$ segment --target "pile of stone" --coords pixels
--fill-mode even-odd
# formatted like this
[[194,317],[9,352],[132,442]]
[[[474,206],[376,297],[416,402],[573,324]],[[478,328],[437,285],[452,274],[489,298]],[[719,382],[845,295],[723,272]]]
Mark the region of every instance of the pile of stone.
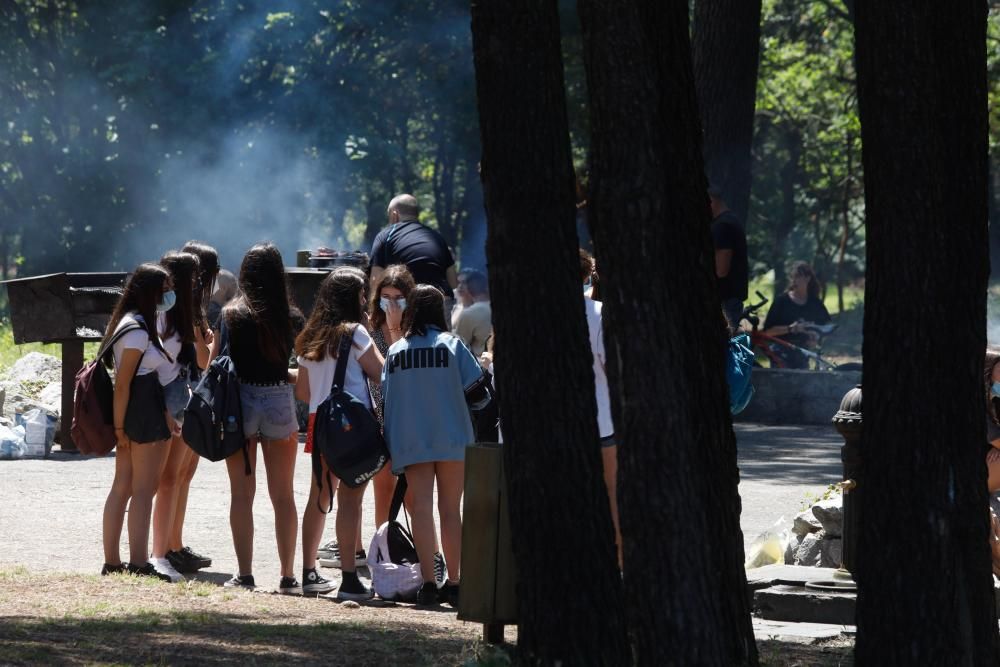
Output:
[[831,498],[819,501],[796,516],[793,522],[790,539],[785,552],[785,564],[830,568],[837,568],[841,566],[843,525],[842,496],[838,493]]
[[0,418],[9,424],[13,423],[15,413],[23,413],[33,408],[40,408],[48,414],[59,417],[61,402],[61,360],[53,356],[35,352],[31,352],[20,359],[0,376]]

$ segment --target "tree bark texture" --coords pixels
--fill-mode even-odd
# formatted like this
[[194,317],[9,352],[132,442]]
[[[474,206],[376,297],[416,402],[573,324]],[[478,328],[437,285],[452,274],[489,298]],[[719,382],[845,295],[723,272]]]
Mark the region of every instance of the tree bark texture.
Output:
[[745,225],[747,219],[751,185],[751,154],[760,46],[761,0],[696,0],[694,4],[692,39],[695,79],[704,134],[704,152],[706,172],[712,182],[722,187],[727,204]]
[[972,0],[957,0],[946,7],[930,0],[910,2],[857,2],[855,31],[865,184],[867,259],[863,354],[864,358],[863,488],[859,488],[863,522],[859,539],[856,660],[859,665],[1000,665],[1000,650],[989,554],[985,451],[983,365],[986,340],[987,194],[986,4]]
[[473,41],[482,145],[481,170],[488,223],[487,254],[496,340],[495,361],[510,498],[510,513],[518,575],[519,653],[525,664],[626,664],[630,661],[622,608],[622,591],[607,495],[602,476],[591,353],[588,342],[575,230],[574,186],[560,48],[559,21],[556,0],[474,0],[471,5]]
[[757,663],[744,570],[735,437],[732,428],[724,369],[725,327],[716,290],[710,225],[685,0],[579,0],[590,103],[592,167],[589,216],[601,277],[605,339],[619,462],[619,497],[624,549],[625,605],[635,662],[644,665],[728,665]]

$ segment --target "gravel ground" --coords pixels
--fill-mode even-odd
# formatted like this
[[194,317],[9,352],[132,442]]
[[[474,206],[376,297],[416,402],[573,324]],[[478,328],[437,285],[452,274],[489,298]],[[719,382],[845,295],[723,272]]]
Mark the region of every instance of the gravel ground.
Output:
[[[99,458],[57,453],[51,458],[0,462],[0,565],[23,565],[31,569],[50,569],[62,572],[98,573],[103,561],[101,545],[101,521],[103,506],[113,476],[114,456]],[[783,515],[787,523],[811,498],[820,495],[829,484],[840,480],[839,446],[842,442],[832,428],[737,424],[743,507],[742,523],[745,545]],[[184,540],[197,551],[213,557],[213,565],[197,577],[221,583],[237,569],[228,520],[229,485],[224,464],[202,461],[191,488]],[[272,513],[266,487],[266,473],[259,457],[255,519],[254,573],[259,586],[278,586],[279,575]],[[306,503],[311,471],[309,457],[300,452],[296,464],[295,486],[297,507],[300,517]],[[364,504],[363,543],[367,546],[375,529],[373,496],[370,487]],[[332,517],[328,522],[325,540],[335,537]],[[127,531],[123,531],[122,556],[127,556]],[[299,549],[296,572],[302,566]]]

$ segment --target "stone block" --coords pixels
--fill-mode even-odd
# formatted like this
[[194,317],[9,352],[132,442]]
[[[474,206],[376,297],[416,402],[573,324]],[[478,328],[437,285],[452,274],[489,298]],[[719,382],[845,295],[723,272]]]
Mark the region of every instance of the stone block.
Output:
[[852,592],[818,591],[805,588],[801,586],[777,585],[771,587],[755,591],[753,597],[755,609],[760,617],[767,620],[850,625],[855,623],[856,594]]

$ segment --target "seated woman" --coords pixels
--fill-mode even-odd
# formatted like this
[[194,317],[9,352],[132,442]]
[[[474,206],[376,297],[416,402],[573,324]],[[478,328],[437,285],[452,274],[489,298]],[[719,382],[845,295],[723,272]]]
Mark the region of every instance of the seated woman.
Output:
[[[820,286],[810,265],[806,262],[798,261],[792,265],[789,277],[790,283],[786,291],[775,299],[768,313],[764,326],[764,333],[787,341],[799,347],[814,348],[819,340],[817,334],[808,330],[808,325],[813,324],[819,325],[828,323],[831,317],[819,296]],[[788,368],[806,368],[807,360],[803,355],[783,346],[773,345],[785,359]]]

